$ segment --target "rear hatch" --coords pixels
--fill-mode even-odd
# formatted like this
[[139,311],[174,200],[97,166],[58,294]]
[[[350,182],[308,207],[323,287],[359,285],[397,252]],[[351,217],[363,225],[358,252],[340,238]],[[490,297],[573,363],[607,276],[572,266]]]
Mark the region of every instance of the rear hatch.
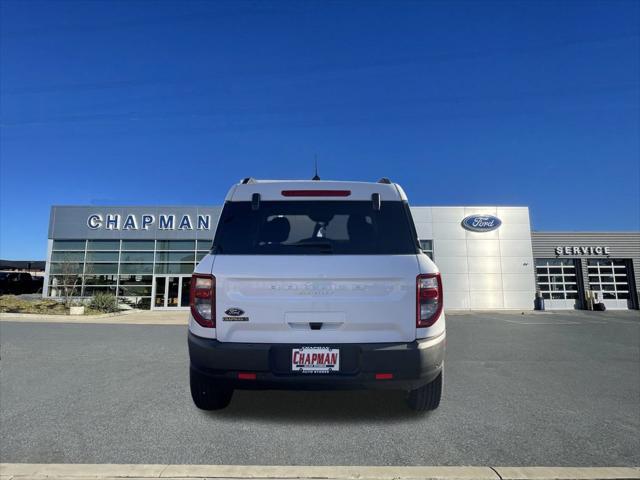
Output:
[[377,209],[372,201],[264,201],[253,205],[249,202],[227,202],[222,212],[214,242],[214,256],[212,273],[216,278],[216,338],[223,342],[264,343],[346,343],[403,342],[415,340],[415,311],[416,277],[419,272],[415,232],[406,203],[401,201],[382,202]]
[[352,256],[244,256],[220,255],[215,258],[213,271],[216,277],[216,336],[219,341],[255,343],[346,343],[407,342],[415,339],[415,292],[418,267],[415,255],[379,256],[356,255]]

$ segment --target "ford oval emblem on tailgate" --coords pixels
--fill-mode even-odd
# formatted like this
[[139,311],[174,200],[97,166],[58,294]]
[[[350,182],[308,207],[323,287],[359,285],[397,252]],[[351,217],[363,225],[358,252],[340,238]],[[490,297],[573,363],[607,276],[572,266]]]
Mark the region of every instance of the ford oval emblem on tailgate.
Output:
[[245,313],[242,309],[233,307],[226,310],[225,313],[226,314],[230,316],[241,316]]
[[502,223],[500,219],[492,215],[471,215],[466,217],[462,220],[461,224],[465,229],[476,232],[488,232],[497,229]]

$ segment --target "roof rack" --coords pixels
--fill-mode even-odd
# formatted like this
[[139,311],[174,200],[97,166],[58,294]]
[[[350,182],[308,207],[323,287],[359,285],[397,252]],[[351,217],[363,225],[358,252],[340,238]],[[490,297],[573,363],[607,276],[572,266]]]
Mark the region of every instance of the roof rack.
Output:
[[249,184],[256,183],[255,179],[251,177],[246,177],[242,179],[240,183],[244,185],[245,184]]
[[390,184],[392,183],[389,178],[385,177],[381,177],[383,178],[379,179],[377,183],[384,184]]

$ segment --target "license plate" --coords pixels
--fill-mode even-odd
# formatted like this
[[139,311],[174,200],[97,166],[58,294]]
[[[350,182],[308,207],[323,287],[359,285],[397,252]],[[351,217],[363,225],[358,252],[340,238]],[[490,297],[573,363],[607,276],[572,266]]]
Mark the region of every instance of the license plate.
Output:
[[301,347],[292,349],[292,371],[306,373],[329,373],[339,371],[339,349],[326,347]]

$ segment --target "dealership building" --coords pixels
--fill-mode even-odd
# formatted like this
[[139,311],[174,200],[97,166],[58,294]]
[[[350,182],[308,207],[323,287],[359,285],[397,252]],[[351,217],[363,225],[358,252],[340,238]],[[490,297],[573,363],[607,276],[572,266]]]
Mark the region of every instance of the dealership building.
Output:
[[[528,207],[487,206],[447,207],[410,207],[423,251],[433,258],[442,273],[445,292],[445,308],[452,310],[533,310],[536,295],[543,297],[547,309],[584,309],[590,291],[609,309],[638,309],[640,277],[640,232],[532,232]],[[87,298],[98,292],[109,292],[119,297],[121,303],[141,308],[164,309],[184,309],[188,307],[191,273],[210,248],[221,207],[199,206],[164,207],[88,206],[53,206],[50,214],[44,296],[59,297],[69,290],[69,279],[74,278],[73,295]]]

